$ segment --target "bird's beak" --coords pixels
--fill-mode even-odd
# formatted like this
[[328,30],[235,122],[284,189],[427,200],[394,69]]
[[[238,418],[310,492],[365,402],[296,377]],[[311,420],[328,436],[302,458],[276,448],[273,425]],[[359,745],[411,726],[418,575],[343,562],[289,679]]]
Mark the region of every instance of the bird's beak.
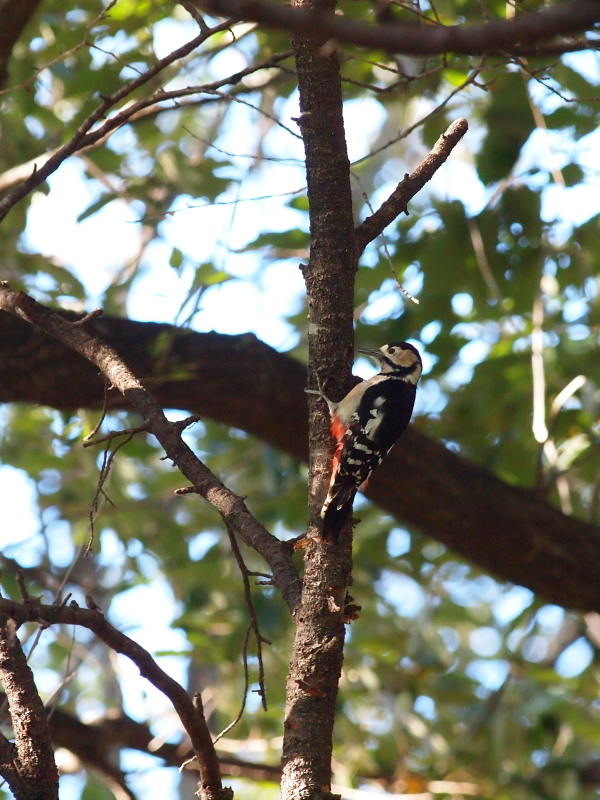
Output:
[[380,363],[382,358],[382,354],[380,349],[358,349],[357,352],[366,355],[375,359]]

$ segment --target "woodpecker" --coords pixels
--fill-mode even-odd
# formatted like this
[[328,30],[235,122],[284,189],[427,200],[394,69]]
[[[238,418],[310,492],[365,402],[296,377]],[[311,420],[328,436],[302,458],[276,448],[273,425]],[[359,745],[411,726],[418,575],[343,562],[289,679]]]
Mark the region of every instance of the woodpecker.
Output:
[[333,459],[330,486],[321,511],[323,539],[337,541],[341,529],[351,513],[356,491],[365,488],[370,477],[407,427],[413,411],[417,384],[422,372],[422,361],[419,353],[413,345],[400,341],[383,345],[380,349],[358,350],[378,361],[381,371],[373,377],[356,385],[339,403],[333,403],[320,392],[328,405],[332,419],[331,431],[338,444]]

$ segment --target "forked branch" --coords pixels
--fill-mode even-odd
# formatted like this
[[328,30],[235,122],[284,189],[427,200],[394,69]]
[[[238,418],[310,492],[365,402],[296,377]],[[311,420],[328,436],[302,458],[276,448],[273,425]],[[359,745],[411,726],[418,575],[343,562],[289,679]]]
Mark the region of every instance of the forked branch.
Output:
[[241,537],[246,544],[256,550],[271,567],[274,584],[292,611],[296,607],[300,592],[300,580],[289,549],[261,525],[248,510],[243,500],[225,487],[199,459],[183,440],[181,425],[169,421],[160,406],[111,347],[88,333],[83,326],[68,321],[43,306],[25,293],[11,291],[6,283],[0,283],[0,308],[28,321],[66,344],[100,369],[112,386],[119,390],[135,410],[144,418],[147,431],[156,437],[168,457],[191,483],[195,490],[220,512],[226,526]]
[[153,79],[172,63],[186,56],[216,32],[229,29],[230,21],[225,21],[211,29],[202,32],[192,40],[156,62],[152,67],[113,93],[103,98],[94,111],[84,120],[71,138],[42,163],[34,166],[28,178],[20,183],[0,201],[0,222],[4,219],[13,206],[46,180],[68,157],[101,139],[127,121],[140,109],[166,98],[166,93],[161,90],[155,92],[149,100],[141,101],[99,124],[116,105]]
[[[222,787],[219,764],[209,731],[203,716],[198,710],[193,700],[181,685],[160,668],[148,651],[111,625],[97,608],[83,609],[73,602],[70,606],[56,605],[45,605],[35,600],[21,604],[0,597],[0,614],[8,619],[13,628],[27,622],[54,624],[75,625],[87,628],[114,651],[126,656],[137,666],[141,675],[166,696],[174,707],[189,738],[200,769],[200,783],[199,796],[205,800],[225,800],[232,796],[230,791]],[[31,746],[37,746],[38,738],[36,732],[27,731],[27,739]],[[37,693],[42,721],[46,724],[46,715]],[[2,670],[3,683],[6,676]],[[27,710],[31,701],[27,700]],[[9,677],[15,672],[10,670]],[[28,714],[22,716],[27,719]]]

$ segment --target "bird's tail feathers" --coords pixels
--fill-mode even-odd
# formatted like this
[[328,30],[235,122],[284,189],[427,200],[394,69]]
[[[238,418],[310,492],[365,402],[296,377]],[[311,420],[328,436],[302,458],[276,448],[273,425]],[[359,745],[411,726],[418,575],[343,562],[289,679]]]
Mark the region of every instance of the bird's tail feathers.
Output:
[[323,521],[321,535],[324,540],[331,540],[335,543],[338,539],[341,530],[351,514],[354,498],[357,490],[354,479],[349,476],[350,480],[334,481],[330,488],[322,509],[321,514]]

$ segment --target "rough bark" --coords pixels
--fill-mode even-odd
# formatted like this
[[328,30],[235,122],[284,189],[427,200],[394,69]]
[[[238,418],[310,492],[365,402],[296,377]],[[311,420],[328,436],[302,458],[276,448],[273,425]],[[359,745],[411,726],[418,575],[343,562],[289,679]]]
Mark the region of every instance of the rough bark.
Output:
[[[353,309],[354,281],[357,265],[348,160],[342,112],[341,80],[336,49],[326,45],[324,37],[293,37],[300,98],[300,124],[305,149],[311,237],[310,262],[304,269],[309,309],[309,383],[314,390],[318,379],[348,384],[353,350]],[[344,613],[346,591],[351,579],[351,537],[349,529],[335,548],[313,540],[305,550],[304,578],[300,605],[294,616],[295,632],[286,690],[281,792],[283,800],[324,797],[331,789],[332,737],[345,634]],[[309,536],[319,534],[319,514],[328,481],[331,459],[328,412],[323,402],[311,395],[309,423]],[[335,3],[312,0],[296,0],[296,5],[314,5],[332,15]]]
[[0,774],[8,783],[16,800],[58,800],[58,774],[50,739],[45,711],[36,687],[33,676],[16,633],[16,626],[13,620],[0,614],[0,680],[6,694],[15,741],[13,745],[0,733]]
[[[457,553],[500,578],[524,585],[549,601],[570,608],[597,610],[600,606],[600,589],[595,566],[600,560],[600,528],[564,514],[534,492],[505,484],[485,469],[444,448],[411,425],[370,483],[367,495],[387,511],[454,549]],[[88,323],[88,330],[112,344],[165,408],[177,408],[211,418],[245,431],[301,460],[307,461],[307,425],[306,370],[303,365],[263,344],[252,335],[233,336],[185,331],[166,325],[103,317]],[[5,313],[0,311],[0,401],[42,404],[63,410],[101,407],[105,387],[97,369],[60,343]],[[109,404],[114,408],[126,406],[118,392],[109,394]]]

